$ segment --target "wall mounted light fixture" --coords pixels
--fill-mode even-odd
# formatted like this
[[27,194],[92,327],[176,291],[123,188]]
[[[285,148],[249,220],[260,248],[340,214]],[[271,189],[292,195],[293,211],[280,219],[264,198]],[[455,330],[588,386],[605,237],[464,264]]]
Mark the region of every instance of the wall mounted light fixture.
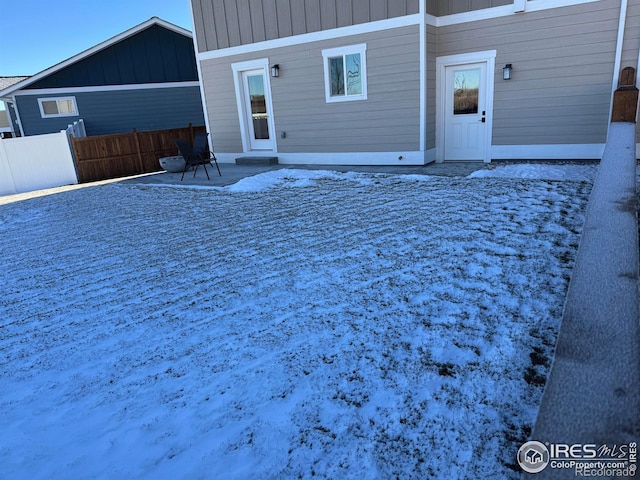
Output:
[[275,65],[271,66],[271,77],[279,77],[279,64],[273,64]]
[[510,80],[511,78],[511,76],[512,64],[506,64],[504,68],[503,66],[503,79],[506,80]]

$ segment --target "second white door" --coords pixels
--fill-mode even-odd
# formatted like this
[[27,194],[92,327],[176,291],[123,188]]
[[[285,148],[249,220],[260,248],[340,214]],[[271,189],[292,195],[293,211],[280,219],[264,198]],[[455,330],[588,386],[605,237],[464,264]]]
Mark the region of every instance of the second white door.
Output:
[[271,132],[270,110],[269,105],[270,105],[267,79],[264,68],[242,72],[242,79],[247,130],[248,143],[251,150],[274,150],[273,132]]
[[484,160],[486,155],[487,139],[487,62],[460,65],[447,66],[445,70],[446,93],[444,123],[444,160],[457,161],[477,161]]

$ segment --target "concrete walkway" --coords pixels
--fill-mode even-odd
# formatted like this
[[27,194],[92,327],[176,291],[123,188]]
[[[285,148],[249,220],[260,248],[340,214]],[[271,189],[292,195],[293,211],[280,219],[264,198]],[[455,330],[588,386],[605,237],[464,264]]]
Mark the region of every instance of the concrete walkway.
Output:
[[420,166],[363,166],[341,165],[281,165],[263,166],[251,165],[219,164],[222,176],[219,176],[215,166],[207,168],[209,172],[210,180],[208,180],[203,169],[199,167],[195,177],[193,171],[185,173],[183,182],[180,179],[182,174],[164,172],[129,178],[120,181],[124,183],[129,183],[193,185],[225,186],[234,184],[243,178],[278,169],[301,169],[328,170],[346,172],[350,171],[375,173],[432,175],[437,176],[466,176],[477,170],[488,168],[492,168],[490,164],[479,162],[447,162]]
[[[587,208],[585,223],[568,292],[553,365],[546,387],[532,439],[541,442],[569,444],[621,445],[640,441],[640,336],[638,298],[638,229],[636,206],[635,123],[612,123],[609,138]],[[575,478],[575,470],[552,469],[550,465],[535,478],[554,479]]]

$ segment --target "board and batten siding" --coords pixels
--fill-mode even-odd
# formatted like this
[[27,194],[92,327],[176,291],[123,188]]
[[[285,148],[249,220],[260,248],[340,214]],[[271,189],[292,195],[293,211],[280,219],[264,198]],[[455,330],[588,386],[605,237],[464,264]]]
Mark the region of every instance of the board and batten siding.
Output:
[[194,17],[194,26],[200,52],[216,50],[308,33],[365,23],[419,13],[419,0],[191,0]]
[[[412,26],[263,51],[258,54],[242,55],[202,61],[202,69],[211,133],[217,152],[242,152],[239,121],[231,64],[266,57],[270,64],[279,63],[280,77],[270,79],[276,132],[286,132],[286,138],[276,137],[278,152],[285,153],[381,152],[406,151],[419,151],[420,97],[419,26]],[[368,100],[326,103],[322,49],[366,43]]]
[[454,14],[463,13],[490,8],[506,5],[513,4],[513,0],[433,0],[431,1],[427,1],[427,13],[437,16],[442,16]]
[[[494,100],[493,145],[560,144],[582,144],[603,143],[606,139],[619,17],[619,0],[603,0],[599,2],[443,27],[438,28],[438,56],[497,49]],[[502,80],[502,68],[507,62],[513,65],[512,80]]]
[[82,118],[88,135],[98,135],[129,132],[134,128],[140,131],[166,129],[187,126],[190,122],[194,125],[204,125],[204,120],[199,87],[194,86],[170,88],[125,90],[102,92],[65,93],[64,96],[75,96],[80,116],[42,118],[38,103],[38,98],[55,97],[59,95],[20,95],[16,97],[25,135],[37,135],[66,129],[69,124]]
[[159,25],[154,25],[130,37],[120,41],[47,76],[25,87],[25,90],[35,89],[138,84],[193,81],[198,81],[195,53],[192,38],[170,30]]

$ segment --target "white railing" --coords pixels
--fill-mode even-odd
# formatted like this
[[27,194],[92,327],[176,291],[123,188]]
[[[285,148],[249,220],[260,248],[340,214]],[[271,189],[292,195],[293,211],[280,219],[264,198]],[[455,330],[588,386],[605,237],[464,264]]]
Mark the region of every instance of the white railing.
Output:
[[6,139],[0,140],[0,195],[7,195],[26,192],[78,183],[77,177],[66,131],[62,131],[58,133]]

